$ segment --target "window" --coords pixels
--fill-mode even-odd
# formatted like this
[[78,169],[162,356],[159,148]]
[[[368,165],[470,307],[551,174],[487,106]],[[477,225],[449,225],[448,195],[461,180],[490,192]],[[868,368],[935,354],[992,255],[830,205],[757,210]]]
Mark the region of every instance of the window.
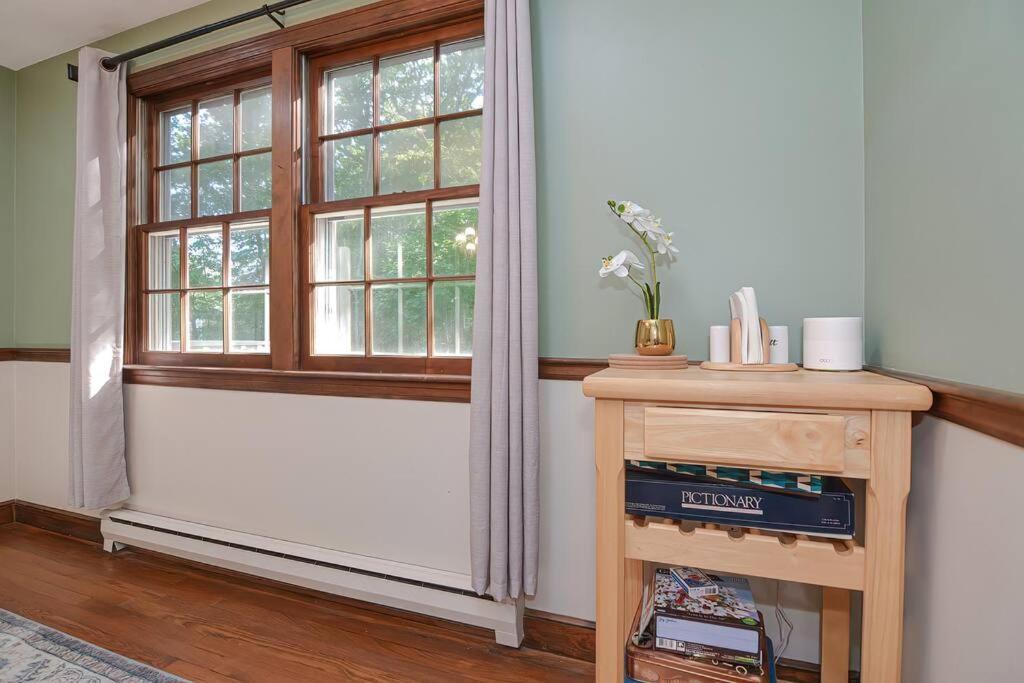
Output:
[[265,354],[269,352],[269,222],[264,221],[230,222],[183,227],[171,230],[155,229],[146,233],[146,267],[145,310],[148,350],[153,352],[207,354]]
[[304,345],[303,365],[310,368],[408,372],[467,372],[471,355],[483,94],[483,39],[460,37],[408,45],[409,41],[319,58],[312,65],[316,91],[314,196],[321,200],[307,208],[305,234],[308,258],[304,279],[307,341]]
[[212,91],[192,98],[153,103],[150,133],[152,137],[152,211],[156,220],[139,228],[141,296],[141,359],[148,364],[172,364],[269,366],[270,336],[269,280],[271,180],[271,89],[264,81],[246,86]]
[[[368,20],[360,39],[339,51],[352,30],[352,19],[337,22],[338,44],[312,43],[297,26],[293,43],[264,54],[241,52],[237,68],[222,58],[136,73],[144,92],[130,98],[129,151],[137,169],[129,210],[138,214],[130,234],[129,362],[136,365],[327,371],[346,371],[336,374],[199,372],[155,367],[166,376],[245,377],[247,382],[316,382],[367,388],[368,394],[466,399],[471,358],[483,101],[482,2],[473,13],[440,13],[436,28],[425,28],[415,12],[386,26]],[[457,375],[430,379],[406,375]],[[289,138],[295,149],[278,149]]]
[[270,209],[271,199],[271,94],[269,85],[250,89],[237,89],[167,106],[157,112],[156,133],[157,148],[154,180],[156,187],[158,221],[162,222]]

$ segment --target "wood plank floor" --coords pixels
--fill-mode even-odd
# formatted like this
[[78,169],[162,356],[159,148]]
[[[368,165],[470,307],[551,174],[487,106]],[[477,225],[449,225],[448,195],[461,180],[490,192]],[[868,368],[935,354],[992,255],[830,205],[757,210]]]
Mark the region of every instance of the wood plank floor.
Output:
[[534,650],[505,648],[494,643],[493,634],[484,630],[358,602],[305,595],[243,577],[225,576],[167,558],[129,550],[112,557],[94,545],[18,524],[0,525],[0,607],[118,653],[194,681],[577,681],[593,679],[593,664]]

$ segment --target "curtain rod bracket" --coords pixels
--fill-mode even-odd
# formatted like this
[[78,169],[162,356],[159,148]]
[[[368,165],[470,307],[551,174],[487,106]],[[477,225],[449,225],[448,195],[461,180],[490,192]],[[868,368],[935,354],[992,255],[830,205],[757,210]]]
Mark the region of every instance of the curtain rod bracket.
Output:
[[[268,18],[272,20],[280,29],[284,29],[285,25],[275,16],[274,17],[275,12],[270,9],[268,5],[264,4],[262,8]],[[283,16],[285,15],[285,10],[281,9],[282,10],[276,10],[276,14]]]

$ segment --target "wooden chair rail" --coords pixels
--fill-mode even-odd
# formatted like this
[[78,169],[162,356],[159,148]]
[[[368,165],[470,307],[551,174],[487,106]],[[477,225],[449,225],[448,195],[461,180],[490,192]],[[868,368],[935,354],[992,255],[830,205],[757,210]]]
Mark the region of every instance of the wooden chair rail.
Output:
[[[978,386],[877,367],[869,366],[870,371],[928,386],[933,394],[933,405],[927,413],[1024,448],[1024,394],[990,389]],[[607,361],[600,359],[566,358],[540,358],[539,378],[549,380],[582,381],[585,377],[607,367]],[[69,362],[70,353],[68,348],[0,348],[0,361]],[[173,380],[169,375],[161,384],[174,387]],[[287,386],[283,385],[272,391],[287,392]],[[258,390],[242,386],[233,388],[240,390]],[[202,368],[189,368],[198,374]],[[131,383],[132,378],[126,378],[126,382]],[[691,361],[692,366],[700,361]]]

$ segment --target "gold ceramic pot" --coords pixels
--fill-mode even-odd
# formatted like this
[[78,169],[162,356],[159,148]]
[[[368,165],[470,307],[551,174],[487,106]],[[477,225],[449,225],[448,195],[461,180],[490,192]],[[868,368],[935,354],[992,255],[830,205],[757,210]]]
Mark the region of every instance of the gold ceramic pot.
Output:
[[635,347],[638,354],[643,355],[661,356],[672,354],[675,348],[676,340],[674,327],[672,319],[647,319],[649,320],[638,320],[635,335]]

